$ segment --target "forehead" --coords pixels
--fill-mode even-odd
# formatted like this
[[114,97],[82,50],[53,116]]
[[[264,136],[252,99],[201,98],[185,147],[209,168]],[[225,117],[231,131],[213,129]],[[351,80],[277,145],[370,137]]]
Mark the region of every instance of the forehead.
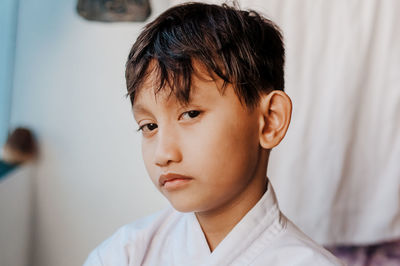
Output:
[[[225,88],[223,80],[215,74],[211,72],[202,64],[194,61],[192,74],[190,78],[190,84],[189,88],[176,86],[170,82],[166,82],[163,87],[160,88],[160,76],[158,67],[155,66],[154,59],[150,64],[145,78],[140,87],[135,93],[133,105],[134,111],[140,108],[145,100],[147,103],[150,98],[156,103],[162,101],[182,105],[186,105],[197,99],[206,99],[214,96],[217,92],[221,97],[224,93]],[[178,97],[188,91],[188,98]]]

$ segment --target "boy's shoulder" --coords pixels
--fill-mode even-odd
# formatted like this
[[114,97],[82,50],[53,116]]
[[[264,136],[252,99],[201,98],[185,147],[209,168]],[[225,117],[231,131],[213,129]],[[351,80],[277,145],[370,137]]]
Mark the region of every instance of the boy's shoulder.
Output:
[[322,266],[345,265],[328,251],[308,237],[287,218],[280,211],[272,185],[269,182],[267,191],[261,199],[235,227],[221,243],[217,248],[212,261],[219,262],[214,265],[251,265],[255,266],[272,265],[278,265],[309,266],[314,265]]
[[284,225],[280,233],[276,235],[275,241],[271,241],[269,246],[265,247],[273,256],[274,265],[317,265],[321,266],[336,265],[345,265],[327,250],[306,235],[294,224],[281,213],[281,221]]
[[90,253],[90,254],[84,265],[86,266],[93,265],[127,265],[126,260],[131,257],[135,257],[137,259],[144,256],[151,243],[150,243],[153,237],[163,226],[168,220],[175,220],[179,219],[180,214],[170,207],[157,212],[153,214],[137,220],[129,224],[127,224],[118,229],[113,235],[104,241]]

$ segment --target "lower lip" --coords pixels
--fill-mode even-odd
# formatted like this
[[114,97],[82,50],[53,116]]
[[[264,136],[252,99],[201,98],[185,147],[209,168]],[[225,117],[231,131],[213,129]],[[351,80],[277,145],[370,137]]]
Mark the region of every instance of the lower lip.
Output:
[[163,188],[170,191],[175,190],[181,189],[182,188],[188,184],[191,180],[192,179],[184,179],[178,178],[176,179],[175,179],[168,181],[164,183]]

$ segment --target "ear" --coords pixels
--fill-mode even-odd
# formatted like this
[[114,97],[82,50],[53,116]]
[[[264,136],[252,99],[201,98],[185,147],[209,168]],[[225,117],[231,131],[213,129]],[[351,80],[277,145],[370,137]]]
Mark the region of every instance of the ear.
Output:
[[265,149],[271,149],[279,144],[285,135],[291,120],[292,104],[291,100],[285,92],[275,90],[261,97],[259,106],[260,110],[259,125],[260,125],[259,132],[260,145]]

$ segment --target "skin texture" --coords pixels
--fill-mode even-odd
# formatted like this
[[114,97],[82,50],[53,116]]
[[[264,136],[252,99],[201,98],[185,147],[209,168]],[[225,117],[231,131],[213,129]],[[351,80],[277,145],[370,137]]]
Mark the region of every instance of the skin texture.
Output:
[[[206,237],[211,251],[216,247],[229,232],[257,202],[265,192],[267,183],[266,173],[270,149],[278,144],[285,134],[290,121],[291,105],[290,98],[283,92],[277,90],[262,96],[259,106],[250,110],[240,102],[231,85],[227,86],[223,93],[219,92],[223,81],[218,78],[211,78],[201,66],[197,65],[197,74],[193,76],[193,83],[189,105],[182,105],[166,90],[154,95],[151,76],[137,95],[133,107],[134,117],[143,133],[142,144],[142,152],[146,168],[153,183],[178,211],[195,213]],[[159,183],[163,175],[171,177],[171,173],[189,177],[175,182]]]

